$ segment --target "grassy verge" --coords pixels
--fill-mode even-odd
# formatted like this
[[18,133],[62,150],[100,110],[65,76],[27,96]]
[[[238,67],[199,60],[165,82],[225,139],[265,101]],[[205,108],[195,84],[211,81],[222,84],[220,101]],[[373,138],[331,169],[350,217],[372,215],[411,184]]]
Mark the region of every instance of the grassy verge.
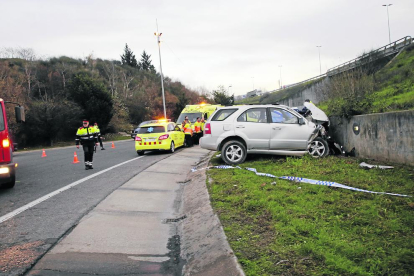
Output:
[[[210,181],[208,185],[213,207],[219,216],[231,246],[243,267],[247,275],[414,275],[414,198],[377,195],[303,183],[297,183],[258,176],[246,170],[208,170]],[[360,160],[348,158],[329,157],[322,159],[313,159],[308,156],[301,158],[292,158],[262,157],[251,157],[242,167],[254,167],[260,172],[270,173],[279,176],[294,176],[335,182],[359,188],[376,191],[384,191],[412,195],[414,186],[414,168],[397,166],[394,170],[364,170],[358,166]],[[221,159],[214,157],[211,161],[213,165],[222,164]]]
[[[74,140],[72,141],[65,141],[57,142],[52,146],[42,146],[32,147],[22,148],[18,147],[18,151],[28,151],[44,149],[56,148],[63,147],[72,146],[76,145]],[[127,136],[120,134],[111,133],[103,136],[104,138],[103,143],[111,142],[114,141],[127,140],[131,139],[132,141],[131,135]]]

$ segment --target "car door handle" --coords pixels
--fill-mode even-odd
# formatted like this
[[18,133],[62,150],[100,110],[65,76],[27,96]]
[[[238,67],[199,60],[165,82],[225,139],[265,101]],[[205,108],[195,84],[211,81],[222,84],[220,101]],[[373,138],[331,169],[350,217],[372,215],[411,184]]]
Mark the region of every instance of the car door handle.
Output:
[[281,127],[273,127],[273,130],[281,130]]
[[237,126],[235,127],[237,128],[245,128],[245,126],[239,125]]

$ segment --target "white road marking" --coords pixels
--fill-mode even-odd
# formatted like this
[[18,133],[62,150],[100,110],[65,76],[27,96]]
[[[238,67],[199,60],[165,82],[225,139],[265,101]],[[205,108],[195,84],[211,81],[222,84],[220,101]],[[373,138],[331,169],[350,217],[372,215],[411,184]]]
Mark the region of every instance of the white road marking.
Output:
[[0,218],[0,224],[27,210],[48,199],[67,190],[76,186],[94,177],[104,173],[115,168],[136,160],[141,158],[144,156],[141,156],[124,162],[108,168],[104,170],[100,171],[89,176],[72,183],[59,189],[44,196],[25,205],[1,217]]

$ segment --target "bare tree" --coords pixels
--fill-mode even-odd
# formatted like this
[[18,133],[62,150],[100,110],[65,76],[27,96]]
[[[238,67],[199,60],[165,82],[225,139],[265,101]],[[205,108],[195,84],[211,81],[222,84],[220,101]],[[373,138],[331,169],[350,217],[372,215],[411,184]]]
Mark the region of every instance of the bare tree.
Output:
[[119,74],[118,69],[115,65],[113,61],[105,61],[103,64],[104,75],[108,81],[112,97],[116,96],[117,94],[117,82]]

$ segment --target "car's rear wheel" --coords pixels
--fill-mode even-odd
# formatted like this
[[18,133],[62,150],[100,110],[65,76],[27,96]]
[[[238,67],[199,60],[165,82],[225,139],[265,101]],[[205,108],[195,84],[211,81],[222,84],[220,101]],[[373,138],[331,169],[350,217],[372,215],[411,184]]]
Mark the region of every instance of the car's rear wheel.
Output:
[[141,150],[142,151],[137,151],[137,154],[140,156],[144,155],[145,151]]
[[244,162],[246,158],[247,154],[247,152],[246,148],[243,143],[235,140],[234,140],[226,142],[223,146],[221,156],[223,160],[226,164],[233,165],[239,164]]
[[311,143],[309,150],[308,150],[310,155],[315,158],[319,158],[327,156],[329,153],[329,148],[328,144],[325,140],[320,137],[316,137]]
[[173,153],[175,152],[175,145],[173,141],[171,141],[170,152]]

